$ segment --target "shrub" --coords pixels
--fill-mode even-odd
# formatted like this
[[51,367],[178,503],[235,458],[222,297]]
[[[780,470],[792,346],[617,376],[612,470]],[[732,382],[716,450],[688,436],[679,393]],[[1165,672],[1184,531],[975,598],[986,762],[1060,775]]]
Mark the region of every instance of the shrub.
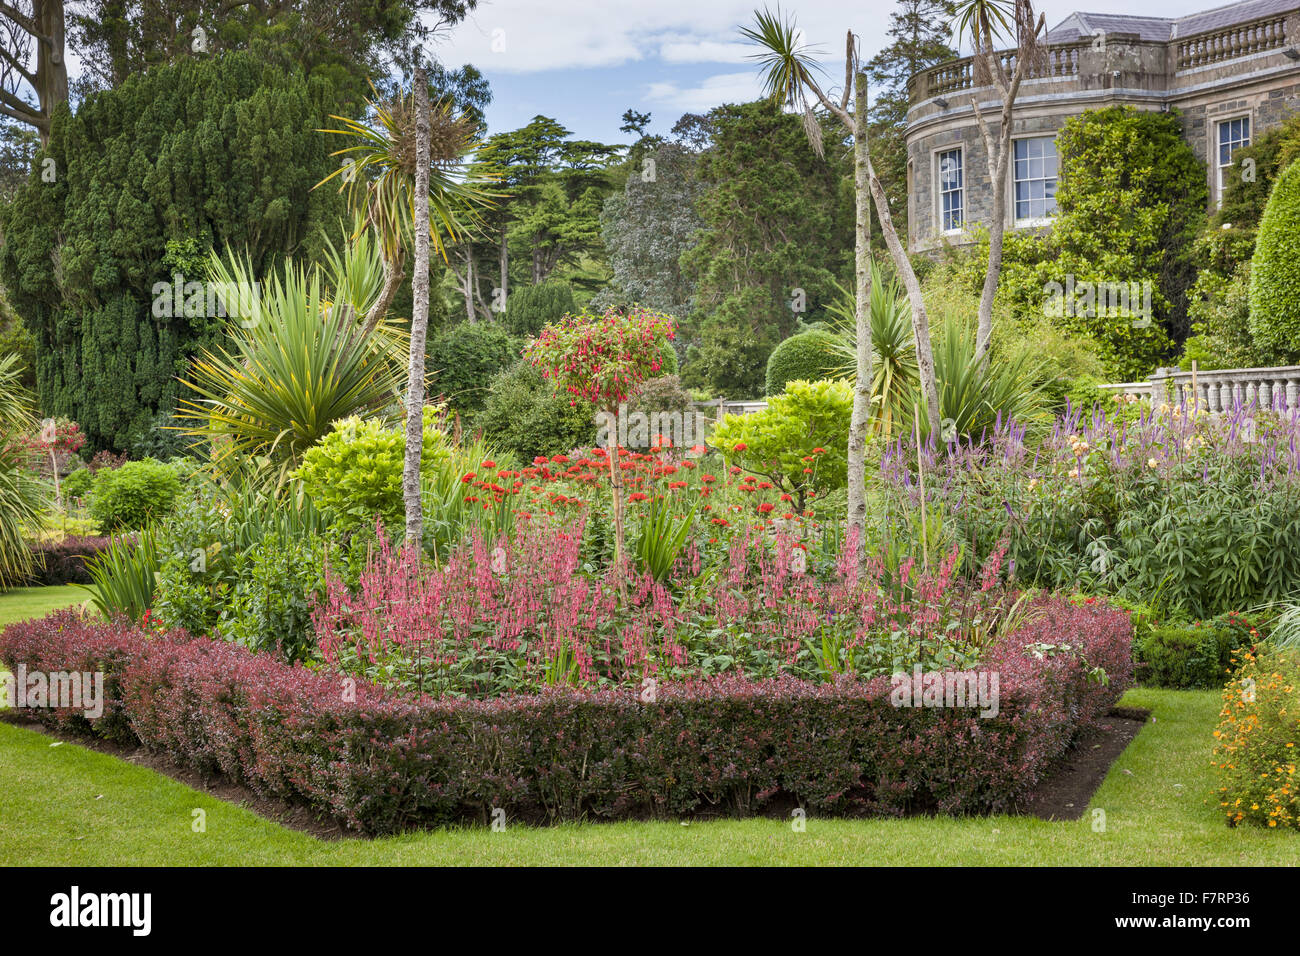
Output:
[[823,380],[817,382],[795,381],[787,383],[785,391],[773,397],[766,408],[751,414],[726,415],[710,435],[709,443],[747,471],[764,476],[798,498],[800,511],[809,492],[830,490],[844,485],[847,477],[846,457],[849,425],[852,409],[852,388],[847,382]]
[[533,286],[523,286],[512,289],[509,293],[506,310],[503,319],[506,328],[513,335],[524,337],[535,335],[546,325],[558,321],[564,314],[575,311],[576,306],[571,285],[563,281],[549,281]]
[[94,475],[88,467],[79,467],[62,479],[62,490],[65,497],[70,500],[79,499],[86,497],[90,489]]
[[[1128,624],[1123,614],[1057,603],[991,656],[984,666],[999,673],[998,714],[981,719],[978,709],[896,706],[889,678],[816,684],[787,679],[759,682],[731,679],[659,686],[654,704],[643,704],[639,690],[588,691],[565,688],[489,701],[397,699],[365,680],[355,683],[355,701],[342,694],[337,676],[293,666],[235,645],[171,632],[150,636],[121,622],[93,625],[69,611],[11,626],[0,637],[0,660],[12,669],[104,671],[104,712],[93,722],[78,711],[40,708],[33,716],[52,727],[138,744],[201,773],[219,772],[262,793],[299,801],[367,833],[392,833],[423,825],[485,819],[498,806],[512,819],[550,821],[708,813],[720,806],[742,814],[793,801],[818,813],[898,815],[909,812],[975,813],[1010,809],[1032,788],[1081,731],[1106,713],[1128,682]],[[1093,678],[1098,665],[1111,676],[1108,686]],[[1053,653],[1065,641],[1081,653]]]
[[481,429],[485,438],[523,461],[529,461],[538,456],[549,456],[592,444],[595,438],[596,424],[591,409],[584,403],[575,404],[568,394],[557,394],[538,369],[521,361],[493,379],[485,407],[474,420],[475,427]]
[[1208,622],[1197,622],[1190,625],[1156,627],[1134,639],[1134,649],[1137,679],[1143,684],[1180,689],[1220,687],[1227,680],[1232,654],[1240,645],[1243,634],[1239,629]]
[[1250,273],[1250,328],[1256,344],[1279,363],[1288,363],[1300,356],[1300,161],[1293,163],[1277,180],[1262,219]]
[[98,524],[101,532],[110,534],[123,530],[136,530],[144,527],[151,521],[165,516],[173,510],[183,487],[174,467],[151,459],[128,463],[116,469],[101,469],[95,476],[91,486],[90,515]]
[[1300,652],[1279,650],[1243,649],[1239,654],[1239,669],[1223,691],[1221,721],[1214,734],[1217,741],[1214,757],[1221,785],[1217,790],[1218,802],[1230,825],[1248,823],[1262,826],[1300,829],[1300,800],[1297,717],[1300,712]]
[[34,586],[73,584],[88,584],[92,581],[85,563],[108,547],[110,539],[102,536],[83,536],[77,535],[64,538],[58,541],[41,542],[33,547],[35,560],[30,584]]
[[[294,474],[313,501],[330,516],[332,526],[345,531],[373,524],[377,516],[389,527],[398,526],[404,519],[402,483],[405,442],[403,427],[389,428],[378,422],[353,417],[339,421],[321,442],[306,452],[301,466]],[[421,468],[427,475],[448,453],[444,437],[438,427],[434,408],[425,407]]]
[[774,349],[768,359],[766,375],[766,395],[773,396],[784,390],[787,383],[793,380],[815,381],[832,377],[840,364],[836,351],[838,340],[832,332],[813,330],[800,333],[784,340]]
[[255,651],[274,652],[290,662],[306,660],[316,647],[311,616],[313,602],[322,590],[326,553],[321,538],[285,541],[276,534],[270,534],[244,556],[245,568],[219,626],[223,636]]
[[519,359],[521,345],[501,326],[491,323],[461,322],[442,332],[429,343],[425,367],[432,376],[431,394],[444,396],[449,406],[460,414],[472,414],[482,409],[488,395],[488,382]]

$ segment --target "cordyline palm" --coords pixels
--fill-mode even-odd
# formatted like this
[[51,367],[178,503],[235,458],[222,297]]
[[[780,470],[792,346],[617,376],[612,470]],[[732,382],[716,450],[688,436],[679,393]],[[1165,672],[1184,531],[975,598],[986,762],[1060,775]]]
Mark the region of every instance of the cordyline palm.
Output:
[[[918,380],[914,340],[912,335],[909,305],[896,279],[885,280],[878,265],[873,262],[869,307],[873,372],[872,391],[873,415],[870,422],[870,432],[887,441],[892,440],[910,418]],[[838,363],[835,375],[850,378],[855,374],[857,347],[855,324],[856,304],[853,292],[836,284],[837,297],[827,308],[833,319],[837,340],[832,352]]]
[[[338,178],[359,217],[359,229],[373,229],[379,237],[385,266],[384,290],[366,320],[366,331],[372,329],[386,312],[404,277],[406,252],[414,243],[416,155],[416,99],[414,91],[381,102],[377,96],[368,102],[372,123],[331,115],[343,128],[320,131],[352,138],[353,143],[330,154],[342,158],[341,166],[316,186]],[[482,188],[491,180],[466,168],[466,158],[477,147],[475,125],[466,115],[454,116],[451,105],[445,102],[431,109],[428,176],[429,240],[435,253],[446,259],[446,246],[477,226],[479,208],[490,202],[491,196]]]
[[[912,309],[912,320],[921,389],[928,415],[937,431],[939,405],[928,322],[919,282],[893,224],[885,191],[873,168],[867,145],[867,90],[854,35],[847,32],[844,88],[839,101],[833,101],[821,88],[814,74],[818,67],[802,43],[793,19],[783,17],[779,9],[775,12],[755,10],[753,26],[740,29],[742,34],[762,49],[751,57],[761,65],[765,90],[774,102],[799,110],[812,148],[822,154],[821,128],[813,107],[818,104],[837,118],[854,141],[856,217],[855,266],[855,308],[856,378],[848,457],[848,529],[861,540],[865,532],[865,449],[870,413],[872,374],[871,322],[868,312],[871,285],[869,219],[872,200],[897,274],[902,277]],[[855,105],[852,114],[848,109],[851,93]]]
[[39,527],[45,505],[45,488],[30,469],[25,437],[35,426],[31,395],[21,383],[23,369],[16,353],[0,358],[0,587],[7,587],[24,582],[32,565],[32,555],[24,536],[25,529]]
[[[225,346],[203,351],[192,363],[186,383],[194,395],[183,400],[177,417],[192,423],[186,433],[210,441],[215,465],[229,475],[238,472],[242,463],[270,466],[265,475],[278,490],[307,449],[320,440],[338,419],[379,414],[399,400],[401,381],[401,354],[406,340],[402,331],[382,321],[366,334],[357,319],[373,305],[383,282],[378,249],[369,237],[362,235],[340,252],[331,249],[324,270],[285,262],[282,276],[270,275],[256,297],[244,295],[238,309],[227,307],[233,318]],[[248,290],[257,286],[251,265],[232,256],[228,263],[213,254],[208,276],[221,290]]]

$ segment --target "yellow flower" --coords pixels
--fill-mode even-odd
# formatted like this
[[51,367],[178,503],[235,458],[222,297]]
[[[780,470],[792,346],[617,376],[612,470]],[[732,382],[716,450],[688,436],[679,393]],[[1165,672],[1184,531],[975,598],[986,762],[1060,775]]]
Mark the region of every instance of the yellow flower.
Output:
[[1148,467],[1153,469],[1158,466],[1158,461],[1153,457],[1149,458],[1147,463]]

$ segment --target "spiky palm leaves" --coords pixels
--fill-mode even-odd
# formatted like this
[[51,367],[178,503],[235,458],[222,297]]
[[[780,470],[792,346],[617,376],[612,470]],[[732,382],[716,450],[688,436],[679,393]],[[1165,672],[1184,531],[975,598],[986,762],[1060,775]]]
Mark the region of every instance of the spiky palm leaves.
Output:
[[45,507],[45,487],[30,469],[25,436],[34,426],[31,395],[21,384],[22,366],[16,354],[0,357],[0,587],[9,587],[22,582],[31,570],[32,557],[24,536],[25,529],[38,527]]
[[[336,420],[355,415],[375,416],[399,402],[403,373],[404,333],[383,321],[367,333],[359,321],[379,294],[383,274],[376,242],[361,237],[341,253],[331,250],[325,271],[285,262],[282,275],[271,275],[256,294],[238,294],[226,346],[203,351],[192,363],[186,383],[195,395],[182,401],[178,417],[191,423],[188,434],[209,441],[215,465],[228,475],[246,472],[250,467],[275,487],[282,486],[285,475],[299,464],[302,454],[325,435]],[[248,263],[233,257],[227,262],[213,254],[209,276],[223,290],[251,290],[259,288]]]

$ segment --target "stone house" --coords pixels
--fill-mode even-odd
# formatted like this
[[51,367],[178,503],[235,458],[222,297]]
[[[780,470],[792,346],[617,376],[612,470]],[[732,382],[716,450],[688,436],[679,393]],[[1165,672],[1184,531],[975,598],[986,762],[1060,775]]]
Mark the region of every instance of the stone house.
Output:
[[[1115,105],[1182,113],[1184,138],[1206,165],[1211,204],[1217,204],[1224,176],[1230,175],[1233,151],[1300,108],[1300,0],[1249,0],[1174,19],[1074,12],[1049,32],[1045,61],[1022,84],[1014,110],[1013,163],[1008,173],[1007,228],[1015,229],[1047,227],[1054,211],[1058,164],[1054,136],[1071,115]],[[988,165],[971,104],[974,96],[996,136],[1001,105],[995,88],[973,88],[972,60],[965,58],[940,64],[911,77],[906,141],[908,158],[909,246],[914,251],[931,250],[945,243],[960,245],[970,241],[968,228],[987,223],[993,205]],[[1013,62],[1013,54],[1003,53],[1004,64]]]

